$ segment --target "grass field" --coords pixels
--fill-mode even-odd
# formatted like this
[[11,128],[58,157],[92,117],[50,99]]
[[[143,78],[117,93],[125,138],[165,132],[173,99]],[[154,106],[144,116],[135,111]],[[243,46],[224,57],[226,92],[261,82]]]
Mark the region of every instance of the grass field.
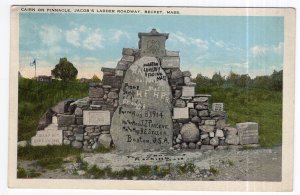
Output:
[[88,96],[88,83],[81,83],[77,81],[69,82],[65,82],[54,80],[50,83],[38,82],[30,79],[20,78],[19,81],[19,92],[18,96],[19,100],[18,109],[18,140],[28,140],[35,135],[38,122],[41,117],[46,111],[49,108],[55,105],[60,101],[69,98],[80,98]]
[[210,88],[201,89],[201,86],[197,86],[196,92],[202,94],[210,94],[212,95],[210,103],[217,102],[223,102],[225,111],[227,112],[228,121],[233,127],[236,123],[243,122],[257,122],[259,125],[259,141],[261,146],[266,147],[277,145],[282,143],[282,92],[270,90],[250,88],[239,88],[235,87],[225,88],[210,87]]
[[[260,145],[266,147],[281,144],[282,130],[282,92],[269,90],[241,88],[233,87],[223,88],[217,87],[201,88],[201,84],[196,87],[196,93],[207,94],[211,94],[212,96],[210,102],[223,102],[226,112],[227,110],[228,121],[231,125],[235,125],[235,123],[250,121],[259,123]],[[88,84],[80,83],[76,81],[67,83],[60,81],[54,81],[51,83],[42,83],[27,79],[19,79],[19,100],[18,123],[18,140],[28,140],[35,135],[38,122],[43,113],[50,107],[52,107],[60,101],[67,98],[80,98],[88,96]]]

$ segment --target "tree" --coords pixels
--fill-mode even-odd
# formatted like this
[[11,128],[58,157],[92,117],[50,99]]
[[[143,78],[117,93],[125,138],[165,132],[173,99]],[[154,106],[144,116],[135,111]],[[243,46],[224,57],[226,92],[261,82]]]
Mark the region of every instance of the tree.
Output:
[[213,84],[219,87],[223,85],[225,81],[224,77],[221,76],[220,72],[218,73],[214,73],[214,75],[213,75],[211,80]]
[[55,78],[59,78],[65,81],[70,80],[75,80],[77,76],[78,72],[78,70],[74,67],[72,63],[67,60],[67,58],[60,58],[59,62],[51,72],[51,73]]
[[94,82],[98,82],[101,81],[99,77],[98,76],[94,74],[92,78],[90,79]]
[[274,70],[271,76],[272,84],[272,88],[275,90],[282,90],[283,84],[283,70],[278,71]]

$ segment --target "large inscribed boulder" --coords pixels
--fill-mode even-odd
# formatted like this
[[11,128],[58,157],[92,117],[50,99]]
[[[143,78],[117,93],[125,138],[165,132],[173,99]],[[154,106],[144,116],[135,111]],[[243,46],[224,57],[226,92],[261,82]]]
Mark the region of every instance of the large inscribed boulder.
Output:
[[132,64],[126,73],[119,95],[119,105],[112,118],[111,135],[116,149],[132,152],[132,151],[145,150],[156,150],[169,149],[172,145],[172,116],[171,112],[172,108],[171,101],[172,96],[171,91],[166,74],[155,57],[148,57],[144,56]]

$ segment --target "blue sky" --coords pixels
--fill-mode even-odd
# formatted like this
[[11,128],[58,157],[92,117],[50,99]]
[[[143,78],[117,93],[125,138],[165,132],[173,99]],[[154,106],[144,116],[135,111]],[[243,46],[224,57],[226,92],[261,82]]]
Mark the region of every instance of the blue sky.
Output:
[[29,65],[33,59],[37,57],[37,74],[50,75],[50,72],[58,62],[60,57],[67,57],[79,71],[78,77],[90,78],[95,74],[101,77],[101,67],[115,67],[121,56],[123,47],[138,48],[138,32],[148,32],[154,27],[160,32],[171,33],[165,47],[173,51],[180,51],[181,65],[181,70],[190,70],[195,77],[199,73],[208,76],[220,71],[222,75],[227,75],[230,70],[242,74],[248,74],[252,77],[259,75],[271,74],[275,70],[281,70],[283,66],[283,58],[284,28],[283,17],[257,16],[253,17],[233,16],[192,16],[132,15],[70,14],[20,13],[20,71],[23,76],[30,77],[34,76],[34,68]]

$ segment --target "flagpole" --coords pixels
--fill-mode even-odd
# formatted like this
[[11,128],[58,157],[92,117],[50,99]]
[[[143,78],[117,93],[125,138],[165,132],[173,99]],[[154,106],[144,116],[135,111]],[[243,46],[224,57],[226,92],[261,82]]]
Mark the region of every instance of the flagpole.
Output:
[[36,72],[36,64],[37,62],[35,58],[35,77],[37,81]]

